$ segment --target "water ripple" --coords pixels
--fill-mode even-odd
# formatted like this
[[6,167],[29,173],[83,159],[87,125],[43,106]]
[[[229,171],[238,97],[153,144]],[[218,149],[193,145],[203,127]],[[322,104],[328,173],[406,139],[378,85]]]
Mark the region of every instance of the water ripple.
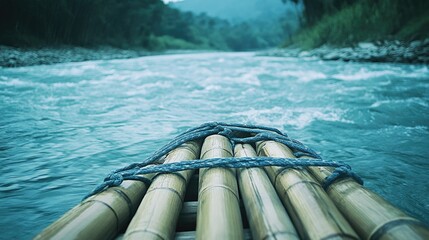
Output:
[[[366,181],[367,186],[414,216],[429,223],[428,196],[412,191],[427,192],[429,143],[429,71],[426,66],[414,65],[327,62],[292,58],[254,57],[253,53],[204,53],[198,54],[155,56],[121,60],[93,61],[11,69],[0,69],[0,159],[2,166],[0,173],[5,180],[0,185],[0,226],[9,226],[1,231],[5,238],[28,239],[74,205],[110,171],[130,163],[140,161],[185,129],[210,121],[223,121],[259,124],[280,128],[314,148],[327,158],[342,160],[350,164]],[[13,229],[29,229],[19,233]]]

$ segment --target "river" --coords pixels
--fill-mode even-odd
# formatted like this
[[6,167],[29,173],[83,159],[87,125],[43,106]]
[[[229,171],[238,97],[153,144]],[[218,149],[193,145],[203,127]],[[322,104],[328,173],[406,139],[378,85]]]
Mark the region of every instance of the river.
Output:
[[122,60],[105,60],[14,68],[0,68],[0,176],[0,230],[4,239],[29,239],[75,205],[112,170],[143,159],[184,130],[205,122],[216,121],[259,124],[279,128],[319,152],[324,158],[347,162],[364,180],[366,187],[376,192],[395,205],[424,222],[429,224],[429,66],[380,63],[349,63],[311,59],[264,57],[249,53],[194,53],[145,57]]

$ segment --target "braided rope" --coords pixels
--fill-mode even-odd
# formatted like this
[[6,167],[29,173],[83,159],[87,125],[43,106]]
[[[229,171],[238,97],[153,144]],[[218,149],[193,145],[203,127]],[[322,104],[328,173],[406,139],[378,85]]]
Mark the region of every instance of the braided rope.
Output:
[[[338,180],[348,177],[355,179],[358,183],[363,184],[362,179],[356,174],[352,172],[349,165],[340,162],[323,160],[315,151],[296,140],[289,138],[287,134],[277,129],[268,127],[243,124],[231,124],[219,122],[210,122],[188,130],[179,135],[170,142],[153,153],[151,156],[139,163],[133,163],[125,167],[115,170],[105,178],[103,183],[98,186],[91,192],[84,199],[101,192],[110,187],[118,186],[125,180],[137,180],[149,184],[150,180],[140,175],[151,173],[171,173],[179,171],[203,168],[223,167],[230,168],[244,168],[274,166],[289,167],[293,168],[298,167],[308,167],[315,166],[334,167],[335,169],[333,173],[324,180],[323,187],[325,190],[333,183]],[[281,143],[293,150],[295,158],[254,157],[232,158],[215,158],[204,160],[188,160],[179,162],[156,165],[150,165],[170,152],[185,143],[191,141],[205,138],[214,134],[218,134],[227,137],[233,145],[237,144],[252,143],[271,140]],[[252,136],[250,137],[238,137],[242,132]],[[310,158],[296,158],[306,156]]]

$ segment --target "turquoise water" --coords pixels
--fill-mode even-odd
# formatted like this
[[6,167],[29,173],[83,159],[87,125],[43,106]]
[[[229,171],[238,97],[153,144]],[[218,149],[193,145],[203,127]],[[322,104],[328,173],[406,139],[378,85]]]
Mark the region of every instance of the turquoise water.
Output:
[[123,60],[94,61],[10,69],[0,68],[0,175],[0,230],[4,239],[29,239],[76,204],[112,170],[147,157],[155,150],[186,129],[210,121],[219,121],[260,124],[278,128],[315,149],[325,158],[346,161],[365,181],[365,185],[408,213],[429,224],[429,107],[429,70],[427,66],[415,65],[327,62],[309,59],[257,57],[252,53],[201,53],[194,54],[157,56]]

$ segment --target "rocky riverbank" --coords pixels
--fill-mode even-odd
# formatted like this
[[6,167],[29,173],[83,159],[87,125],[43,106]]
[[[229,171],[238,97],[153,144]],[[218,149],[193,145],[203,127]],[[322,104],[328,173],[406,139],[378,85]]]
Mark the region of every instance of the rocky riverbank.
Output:
[[[390,62],[401,63],[424,64],[429,64],[429,38],[421,41],[415,41],[408,43],[397,41],[381,41],[373,43],[360,43],[353,47],[340,48],[336,48],[325,46],[307,51],[289,48],[277,49],[259,52],[258,56],[296,57],[307,58],[314,58],[324,60],[333,60],[359,62]],[[91,60],[124,59],[159,54],[142,49],[127,50],[109,47],[93,48],[87,48],[68,46],[57,48],[39,48],[35,49],[19,48],[0,46],[0,67],[16,67],[36,65],[51,64],[67,62],[75,62]]]
[[265,56],[292,57],[297,57],[316,58],[324,60],[334,60],[360,62],[385,62],[423,64],[429,64],[429,38],[421,41],[415,41],[407,43],[398,41],[382,41],[371,43],[360,43],[353,47],[341,48],[335,48],[326,46],[306,51],[295,49],[279,49],[267,51],[259,54]]
[[0,67],[16,67],[36,65],[51,64],[67,62],[75,62],[91,60],[116,59],[132,58],[137,57],[150,55],[154,54],[144,50],[127,50],[108,47],[96,48],[85,48],[70,46],[66,46],[58,48],[39,48],[35,49],[17,48],[4,46],[0,46]]

